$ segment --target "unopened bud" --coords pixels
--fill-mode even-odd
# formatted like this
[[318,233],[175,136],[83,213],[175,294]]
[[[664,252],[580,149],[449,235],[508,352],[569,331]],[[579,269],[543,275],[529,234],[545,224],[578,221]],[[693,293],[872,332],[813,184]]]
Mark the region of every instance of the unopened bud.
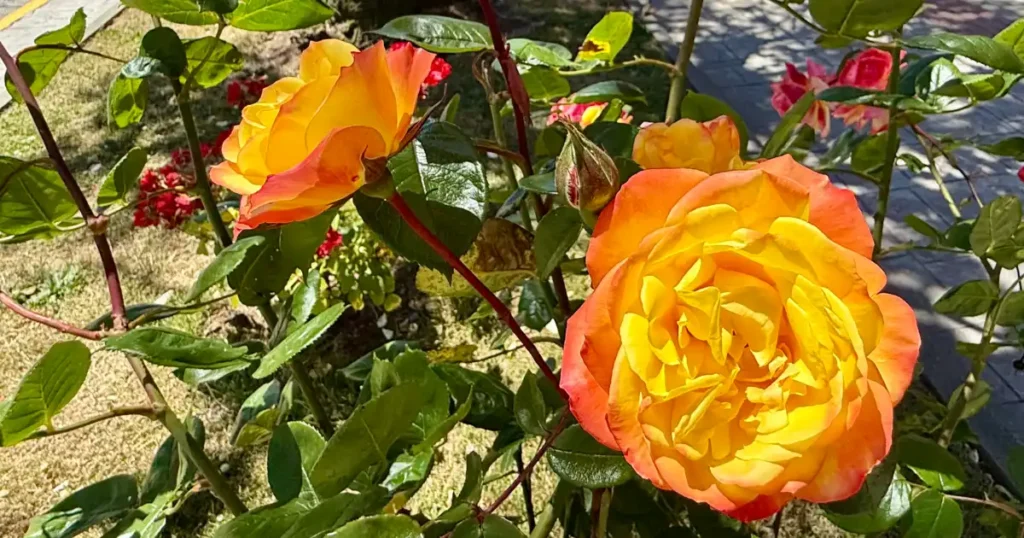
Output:
[[574,126],[567,122],[563,122],[568,132],[564,146],[556,162],[555,177],[558,192],[570,206],[584,211],[597,212],[610,202],[620,187],[618,170],[613,160],[605,151],[588,139]]

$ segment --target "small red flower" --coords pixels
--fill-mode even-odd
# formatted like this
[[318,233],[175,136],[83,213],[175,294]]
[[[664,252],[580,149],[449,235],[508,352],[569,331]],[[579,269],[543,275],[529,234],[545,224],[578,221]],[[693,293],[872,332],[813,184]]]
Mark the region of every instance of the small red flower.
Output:
[[[421,93],[425,95],[426,90],[439,84],[445,80],[452,73],[452,66],[445,60],[438,56],[432,62],[430,71],[423,83],[421,89]],[[388,50],[392,52],[402,50],[413,46],[412,42],[398,41],[389,45]]]
[[180,148],[172,151],[171,154],[171,161],[176,168],[183,169],[191,165],[191,152],[186,148]]
[[331,252],[343,244],[343,238],[340,233],[333,229],[329,229],[323,242],[318,248],[316,254],[319,259],[327,258],[331,253]]
[[1017,175],[1021,182],[1024,182],[1024,167],[1022,167],[1018,170]]
[[241,82],[237,80],[229,82],[226,89],[226,98],[229,105],[241,108],[244,104],[244,91]]

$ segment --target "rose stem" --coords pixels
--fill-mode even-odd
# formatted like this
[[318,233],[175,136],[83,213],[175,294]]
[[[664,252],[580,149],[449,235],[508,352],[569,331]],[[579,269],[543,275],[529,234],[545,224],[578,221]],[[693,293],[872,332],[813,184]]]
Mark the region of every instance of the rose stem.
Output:
[[680,117],[680,106],[686,92],[685,85],[687,70],[693,53],[696,35],[698,30],[704,0],[692,0],[689,11],[687,24],[683,40],[680,44],[680,49],[676,60],[675,69],[671,76],[671,86],[665,115],[666,123],[671,124]]
[[[91,232],[101,260],[110,297],[112,318],[115,329],[126,328],[125,304],[117,267],[110,244],[105,233],[106,224],[105,217],[97,217],[65,161],[36,100],[17,65],[4,46],[0,42],[0,59],[6,67],[9,76],[22,97],[49,156],[64,184]],[[211,488],[233,514],[238,515],[247,512],[246,507],[214,464],[200,447],[193,445],[185,427],[170,408],[151,374],[143,362],[136,357],[126,356],[130,365],[152,404],[156,417],[172,435],[210,484]]]
[[[536,518],[535,509],[532,497],[532,482],[530,476],[526,476],[522,481],[521,485],[524,499],[525,510],[529,529],[532,533],[536,526]],[[522,455],[522,449],[521,445],[514,455],[518,473],[522,474],[524,470],[524,463]]]
[[591,517],[591,538],[605,538],[607,534],[607,529],[608,519],[613,492],[611,488],[598,488],[593,491]]
[[[193,78],[189,77],[183,85],[175,80],[171,81],[177,100],[179,111],[189,145],[199,195],[220,247],[225,248],[234,242],[221,216],[214,197],[202,153],[198,134],[189,98],[190,84]],[[323,405],[313,384],[308,371],[303,364],[296,359],[289,362],[288,365],[312,413],[320,426],[328,436],[333,435],[334,430],[332,422]],[[258,307],[268,325],[272,328],[277,324],[277,317],[269,302]]]
[[[890,124],[887,130],[886,150],[879,188],[878,203],[874,218],[873,236],[874,244],[872,258],[877,259],[882,248],[884,224],[887,213],[896,156],[900,145],[900,139],[898,129],[893,127],[892,123],[898,110],[898,102],[894,101],[889,108],[889,120]],[[900,74],[901,49],[897,40],[889,48],[892,65],[887,86],[887,93],[892,94],[898,93]],[[899,37],[901,30],[897,30],[895,35]]]
[[[534,174],[529,148],[527,133],[527,119],[529,115],[529,98],[514,61],[510,56],[508,47],[502,34],[496,12],[490,0],[478,0],[491,34],[495,52],[510,94],[515,118],[519,153],[523,156],[526,175]],[[559,303],[559,308],[567,320],[573,313],[568,296],[563,273],[557,266],[550,276],[554,285],[554,293]],[[537,197],[535,201],[538,224],[547,211],[546,205]],[[559,324],[559,332],[564,333],[563,324]]]
[[494,502],[477,515],[478,521],[482,521],[504,503],[521,483],[532,473],[533,469],[567,425],[569,413],[564,411],[558,424],[549,434],[535,454],[513,481],[498,497]]
[[[508,308],[465,264],[424,225],[407,204],[402,196],[397,191],[387,199],[392,206],[419,237],[431,247],[440,257],[457,271],[484,299],[494,310],[499,318],[507,325],[521,342],[541,371],[558,388],[558,380],[531,339],[527,336]],[[565,394],[560,391],[565,400]]]

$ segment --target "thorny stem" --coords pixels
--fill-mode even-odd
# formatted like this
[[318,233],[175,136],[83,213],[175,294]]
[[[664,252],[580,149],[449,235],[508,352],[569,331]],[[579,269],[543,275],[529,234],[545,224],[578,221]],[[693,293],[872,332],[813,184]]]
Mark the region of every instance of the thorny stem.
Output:
[[943,178],[937,167],[934,156],[931,149],[922,135],[914,129],[914,133],[918,140],[925,149],[929,169],[936,183],[952,214],[956,219],[960,219],[962,215],[960,210],[947,187]]
[[50,430],[41,430],[31,435],[28,439],[37,439],[67,433],[90,426],[94,424],[118,417],[135,415],[152,419],[156,419],[156,413],[153,407],[149,406],[134,406],[130,407],[114,408],[105,413],[88,418],[78,422]]
[[[522,481],[521,486],[524,499],[525,512],[527,517],[528,529],[532,532],[536,525],[536,518],[534,505],[532,495],[532,482],[530,476],[526,476]],[[515,461],[518,473],[523,473],[524,469],[524,464],[522,456],[522,448],[520,447],[514,454]]]
[[686,74],[694,48],[696,35],[698,31],[702,8],[704,0],[691,0],[687,24],[684,37],[675,63],[676,72],[673,74],[665,117],[668,124],[673,123],[680,116],[680,105],[686,92],[685,86]]
[[[958,398],[952,402],[952,406],[942,423],[938,443],[944,447],[948,447],[952,440],[956,427],[961,420],[966,409],[967,402],[971,399],[987,363],[986,352],[993,337],[996,325],[996,320],[1006,296],[1004,295],[994,302],[986,313],[981,340],[974,357],[972,359],[972,368],[966,379]],[[990,272],[990,280],[999,288],[999,270]]]
[[8,295],[0,290],[0,304],[2,304],[13,312],[25,318],[57,330],[61,332],[89,340],[96,341],[102,340],[104,334],[99,331],[92,331],[80,328],[63,321],[48,317],[28,309],[18,303]]
[[539,516],[536,526],[530,534],[530,538],[547,538],[553,529],[558,519],[558,508],[553,504],[549,504]]
[[[71,197],[86,223],[92,230],[92,235],[102,263],[111,303],[111,315],[115,329],[121,330],[126,329],[125,302],[116,264],[110,244],[105,233],[105,228],[96,216],[82,190],[76,181],[62,154],[34,96],[30,90],[16,63],[0,42],[0,58],[7,69],[8,75],[21,95],[46,149],[48,154]],[[215,493],[236,516],[248,510],[223,476],[201,448],[189,443],[187,430],[169,407],[162,393],[144,363],[136,357],[128,356],[127,360],[152,404],[158,419],[182,445],[188,456],[201,471]]]
[[[874,243],[872,258],[877,260],[882,247],[885,220],[887,213],[896,156],[900,143],[899,131],[891,125],[887,132],[886,149],[880,181],[877,207],[874,217],[873,237]],[[900,70],[895,67],[890,72],[887,87],[888,93],[893,94],[897,93],[900,75]],[[897,67],[900,63],[900,55],[901,49],[897,44],[889,49],[892,65]],[[894,102],[889,109],[890,122],[898,111],[898,103]],[[897,30],[897,36],[901,34],[901,30]]]
[[1019,511],[1008,504],[990,499],[983,499],[944,493],[944,496],[958,501],[984,505],[1000,510],[1020,520],[1024,520],[1024,516]]
[[979,208],[984,205],[982,199],[977,191],[969,174],[959,165],[954,156],[947,152],[940,142],[917,125],[910,125],[915,133],[929,142],[947,161],[952,166],[962,175],[973,197]]
[[[506,324],[521,342],[544,375],[557,387],[559,381],[531,339],[527,336],[507,306],[445,245],[424,225],[407,204],[402,196],[397,191],[387,200],[403,219],[417,235],[464,278],[483,298],[493,309],[498,317]],[[565,394],[560,391],[562,397],[566,398]]]
[[600,488],[594,490],[592,500],[591,526],[592,530],[591,534],[591,538],[605,538],[607,535],[607,527],[613,490],[609,488]]
[[532,472],[534,468],[543,456],[568,424],[568,412],[563,412],[562,416],[557,426],[553,429],[535,454],[513,481],[486,509],[480,511],[477,516],[478,521],[482,521],[500,507]]
[[32,50],[62,50],[70,52],[86,54],[124,64],[129,60],[127,60],[96,51],[85,49],[80,46],[72,46],[56,44],[46,44],[42,45],[33,45],[22,50],[20,54]]

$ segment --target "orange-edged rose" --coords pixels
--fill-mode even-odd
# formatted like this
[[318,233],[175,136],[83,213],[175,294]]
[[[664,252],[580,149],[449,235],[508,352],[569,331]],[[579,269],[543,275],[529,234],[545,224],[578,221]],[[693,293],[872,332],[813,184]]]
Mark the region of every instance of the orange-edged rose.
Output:
[[388,52],[380,41],[362,52],[347,42],[332,39],[312,43],[301,55],[299,76],[281,79],[265,89],[258,102],[244,108],[241,124],[235,128],[223,145],[224,162],[210,170],[213,181],[243,196],[236,231],[264,224],[293,222],[315,216],[359,189],[366,180],[366,161],[390,157],[400,149],[409,129],[422,84],[430,72],[435,55],[411,46]]
[[721,116],[711,121],[702,123],[687,119],[680,119],[669,125],[662,123],[651,124],[642,128],[635,138],[633,150],[633,160],[645,169],[666,168],[690,168],[709,173],[715,173],[744,168],[745,165],[740,156],[740,135],[733,121],[727,116]]
[[874,243],[852,193],[785,156],[755,164],[752,169],[710,175],[690,169],[646,170],[632,177],[600,215],[586,259],[596,290],[569,321],[561,381],[579,423],[601,443],[621,451],[640,476],[744,521],[768,517],[794,497],[818,503],[842,500],[857,492],[869,472],[890,450],[894,407],[910,383],[921,341],[912,309],[898,297],[881,292],[887,277],[869,258]]

